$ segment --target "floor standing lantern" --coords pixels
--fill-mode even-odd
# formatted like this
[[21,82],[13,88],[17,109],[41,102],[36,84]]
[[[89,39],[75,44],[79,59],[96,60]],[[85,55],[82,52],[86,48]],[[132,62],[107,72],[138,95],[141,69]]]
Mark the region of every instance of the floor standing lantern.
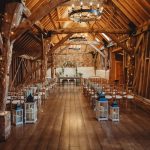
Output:
[[15,125],[19,125],[23,124],[23,109],[18,105],[17,105],[15,110],[13,110],[13,124]]
[[118,102],[113,102],[113,103],[110,107],[110,119],[113,121],[119,121],[119,107],[117,103]]
[[98,120],[99,121],[104,120],[108,120],[108,100],[105,98],[100,98],[96,103],[96,117]]
[[39,94],[35,96],[34,95],[34,100],[37,101],[37,108],[40,109],[41,107],[41,103],[42,103],[41,99],[41,95]]
[[37,101],[34,101],[34,100],[31,94],[28,96],[26,103],[25,101],[25,123],[35,123],[37,120]]

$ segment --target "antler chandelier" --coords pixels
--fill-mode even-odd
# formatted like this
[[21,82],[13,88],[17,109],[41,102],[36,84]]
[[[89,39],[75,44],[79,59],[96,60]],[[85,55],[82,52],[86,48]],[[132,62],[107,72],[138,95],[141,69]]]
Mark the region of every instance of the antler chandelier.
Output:
[[71,10],[68,11],[68,15],[70,18],[72,20],[76,22],[86,22],[93,21],[97,20],[101,18],[102,10],[103,12],[103,7],[100,8],[100,4],[97,4],[95,7],[91,1],[88,6],[86,6],[88,5],[84,6],[82,0],[80,3],[80,6],[76,7],[75,6],[73,3],[72,6]]

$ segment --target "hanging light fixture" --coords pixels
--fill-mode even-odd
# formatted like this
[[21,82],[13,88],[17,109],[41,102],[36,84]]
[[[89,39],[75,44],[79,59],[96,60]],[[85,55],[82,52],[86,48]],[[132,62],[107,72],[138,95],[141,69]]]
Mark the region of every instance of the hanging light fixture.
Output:
[[77,34],[73,35],[73,36],[69,38],[69,41],[77,42],[78,41],[87,41],[87,39],[84,34]]
[[84,6],[83,2],[81,0],[80,5],[81,6],[76,6],[76,8],[74,4],[72,4],[72,6],[71,10],[68,11],[68,15],[70,19],[76,22],[85,22],[94,21],[100,19],[103,11],[102,2],[101,4],[93,5],[93,4],[92,0],[89,4],[89,5]]

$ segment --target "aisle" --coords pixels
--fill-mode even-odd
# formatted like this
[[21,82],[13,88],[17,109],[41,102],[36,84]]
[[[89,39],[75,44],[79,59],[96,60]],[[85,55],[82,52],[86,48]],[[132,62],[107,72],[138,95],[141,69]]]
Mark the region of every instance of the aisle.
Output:
[[0,150],[131,150],[135,149],[136,150],[149,149],[150,145],[150,115],[140,110],[132,111],[126,111],[121,114],[121,119],[119,123],[115,123],[108,121],[98,122],[95,118],[95,114],[89,105],[87,99],[83,96],[81,88],[71,85],[70,86],[58,87],[54,90],[46,101],[43,105],[40,111],[37,123],[33,124],[26,124],[22,126],[13,127],[11,136],[6,142],[0,143]]

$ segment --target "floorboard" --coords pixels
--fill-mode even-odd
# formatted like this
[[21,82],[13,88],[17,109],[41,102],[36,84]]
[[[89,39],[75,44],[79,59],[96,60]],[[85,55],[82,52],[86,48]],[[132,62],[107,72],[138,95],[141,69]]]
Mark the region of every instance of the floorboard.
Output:
[[52,91],[40,110],[38,116],[38,121],[34,124],[25,124],[21,126],[12,126],[11,136],[9,138],[6,142],[0,142],[0,150],[59,150],[149,150],[150,144],[150,114],[138,108],[136,109],[128,109],[130,110],[121,109],[119,122],[105,121],[98,122],[95,117],[95,113],[91,107],[90,107],[88,99],[83,95],[81,88],[73,85],[63,86],[57,87]]

